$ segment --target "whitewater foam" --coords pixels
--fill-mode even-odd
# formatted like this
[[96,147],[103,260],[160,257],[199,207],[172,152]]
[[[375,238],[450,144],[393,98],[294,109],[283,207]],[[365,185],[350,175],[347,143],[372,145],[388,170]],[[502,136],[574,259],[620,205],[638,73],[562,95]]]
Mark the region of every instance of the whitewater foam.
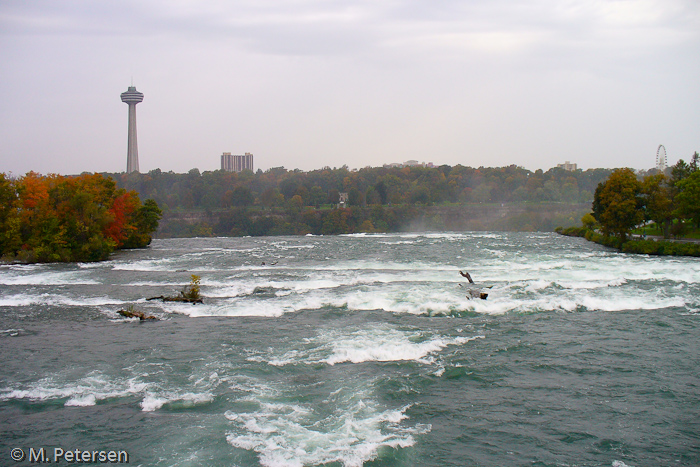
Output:
[[93,394],[83,394],[81,395],[73,396],[63,404],[67,407],[74,406],[80,407],[89,406],[94,406],[97,402],[97,397]]
[[271,399],[269,393],[255,392],[244,399],[257,405],[257,409],[252,411],[225,411],[225,417],[231,422],[233,431],[227,434],[227,441],[234,447],[257,452],[261,465],[268,467],[322,465],[335,462],[347,467],[358,467],[376,458],[381,447],[404,448],[415,445],[415,436],[429,432],[431,427],[427,425],[407,427],[400,424],[408,419],[405,413],[410,406],[405,406],[397,409],[383,408],[375,401],[368,387],[353,387],[341,386],[330,393],[323,405],[329,409],[330,413],[320,413],[316,406],[286,402],[282,393]]
[[71,285],[92,285],[101,284],[98,281],[88,278],[80,271],[44,272],[35,272],[37,270],[29,269],[30,274],[26,274],[24,270],[22,274],[14,274],[12,273],[0,275],[0,284],[16,286],[21,285],[44,285],[48,286]]
[[203,392],[183,392],[161,389],[159,384],[155,382],[146,382],[142,378],[150,376],[146,373],[141,375],[128,377],[111,377],[98,371],[94,371],[76,380],[70,380],[66,375],[58,374],[43,378],[22,388],[5,388],[0,391],[0,400],[26,400],[40,402],[64,400],[63,405],[67,407],[78,407],[93,406],[99,401],[114,398],[141,396],[142,400],[139,405],[143,411],[155,411],[166,405],[173,407],[184,408],[208,403],[213,400],[213,395],[206,386]]
[[0,297],[0,306],[11,307],[22,307],[36,305],[63,306],[90,306],[113,305],[124,304],[122,300],[116,298],[104,296],[98,297],[84,297],[78,298],[55,294],[46,293],[35,295],[21,294],[11,295]]
[[96,401],[116,397],[122,397],[140,393],[147,388],[148,384],[139,381],[135,378],[125,379],[111,379],[98,371],[94,371],[84,377],[74,381],[68,381],[65,376],[55,375],[43,378],[30,384],[23,389],[4,388],[0,394],[0,400],[24,399],[34,401],[44,401],[66,399],[63,405],[72,406],[81,406],[94,405]]
[[209,393],[188,393],[180,394],[176,392],[153,393],[147,392],[139,404],[144,412],[151,412],[162,408],[167,405],[174,408],[183,408],[210,403],[213,399],[213,395]]
[[425,364],[433,364],[434,355],[446,347],[452,345],[462,345],[476,339],[485,337],[480,335],[468,337],[462,336],[448,338],[440,336],[429,336],[417,331],[404,331],[384,325],[370,329],[344,330],[333,330],[322,332],[316,337],[304,339],[302,348],[295,348],[287,351],[281,356],[270,356],[267,361],[270,365],[277,366],[325,363],[332,366],[341,363],[358,363],[376,361],[382,362],[399,361],[414,361]]

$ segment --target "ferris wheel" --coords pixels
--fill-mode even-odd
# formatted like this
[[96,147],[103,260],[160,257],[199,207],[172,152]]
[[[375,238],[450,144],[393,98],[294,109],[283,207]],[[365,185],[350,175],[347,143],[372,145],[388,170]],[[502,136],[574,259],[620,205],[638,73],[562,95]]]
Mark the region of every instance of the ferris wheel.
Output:
[[663,171],[666,169],[667,165],[666,149],[661,143],[658,147],[656,155],[656,167],[659,171]]

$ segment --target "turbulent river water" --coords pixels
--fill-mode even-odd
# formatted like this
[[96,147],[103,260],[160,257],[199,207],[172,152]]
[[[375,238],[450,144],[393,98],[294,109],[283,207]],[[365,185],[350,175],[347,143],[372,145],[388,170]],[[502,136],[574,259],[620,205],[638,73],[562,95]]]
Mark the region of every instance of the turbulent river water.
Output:
[[[56,450],[126,451],[131,465],[162,466],[691,466],[700,465],[700,263],[697,259],[625,255],[579,239],[547,234],[477,232],[332,236],[182,239],[155,240],[149,249],[120,252],[101,264],[0,265],[0,465],[12,465],[21,448],[26,466],[42,447],[52,462]],[[175,295],[190,281],[190,273],[201,276],[203,303],[194,305],[144,300],[157,295]],[[150,323],[118,317],[117,311],[131,306],[161,319]],[[467,299],[469,284],[458,272],[468,271],[489,299]]]

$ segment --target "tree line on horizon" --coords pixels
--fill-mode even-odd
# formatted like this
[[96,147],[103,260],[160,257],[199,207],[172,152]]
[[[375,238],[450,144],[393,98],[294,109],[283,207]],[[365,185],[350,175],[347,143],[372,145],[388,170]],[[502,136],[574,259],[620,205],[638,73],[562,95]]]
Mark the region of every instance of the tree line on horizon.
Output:
[[[504,220],[501,210],[497,225],[510,230],[553,230],[551,223],[557,216],[571,219],[571,206],[592,202],[592,215],[584,216],[584,222],[623,243],[631,230],[645,222],[656,222],[665,237],[681,235],[688,224],[700,229],[700,170],[697,152],[687,164],[682,160],[662,173],[654,169],[639,174],[629,169],[598,169],[567,171],[559,168],[532,172],[517,166],[493,168],[459,166],[346,169],[322,169],[309,172],[281,168],[235,173],[221,170],[201,173],[195,168],[186,174],[165,173],[157,169],[145,174],[82,174],[77,176],[41,175],[31,172],[20,178],[11,178],[0,172],[0,254],[3,260],[34,262],[63,261],[93,261],[105,259],[116,249],[147,247],[162,215],[158,202],[169,212],[205,212],[215,223],[202,222],[183,230],[169,232],[170,236],[335,234],[361,232],[388,232],[401,230],[414,221],[418,228],[483,230],[488,224],[464,223],[465,205],[484,207],[479,211],[471,210],[466,216],[485,215],[510,203],[531,206]],[[347,207],[339,207],[340,193],[347,193]],[[564,213],[554,213],[553,202],[564,205]],[[150,198],[142,204],[139,196]]]
[[104,261],[115,249],[146,247],[151,241],[151,235],[157,228],[161,213],[155,201],[147,200],[142,204],[137,193],[118,187],[113,179],[99,174],[83,174],[78,176],[44,175],[29,172],[24,177],[12,178],[0,172],[0,255],[3,261],[38,262]]
[[220,170],[200,172],[196,167],[184,175],[155,169],[145,173],[106,173],[125,189],[137,191],[141,196],[155,199],[164,210],[185,209],[224,209],[235,207],[281,208],[288,207],[320,207],[324,205],[338,205],[340,193],[348,193],[347,206],[398,205],[431,205],[451,203],[563,202],[568,203],[587,203],[592,201],[595,187],[611,173],[612,169],[596,169],[569,171],[559,168],[531,171],[515,165],[493,168],[442,165],[438,167],[370,167],[350,171],[346,166],[332,169],[328,167],[307,172],[298,169],[290,170],[280,167],[254,172],[247,170],[237,173]]
[[[450,224],[484,230],[495,224],[488,222],[478,223],[450,222],[449,215],[429,212],[432,207],[516,203],[538,204],[543,203],[590,204],[596,185],[610,174],[610,169],[579,170],[570,172],[560,168],[532,171],[514,165],[498,168],[454,166],[443,165],[438,167],[369,167],[357,170],[327,167],[307,172],[280,167],[256,171],[228,172],[221,170],[200,172],[197,168],[181,174],[154,169],[147,173],[104,174],[115,179],[120,186],[157,201],[166,213],[158,234],[164,236],[208,236],[335,234],[342,233],[399,231],[418,224],[430,229],[448,228]],[[517,218],[524,230],[553,230],[552,219],[541,222]],[[196,222],[179,222],[173,218],[184,212],[204,212],[209,219]],[[519,231],[518,226],[500,222],[500,227]],[[346,193],[346,202],[340,206],[340,193]]]
[[[254,172],[246,170],[238,173],[219,170],[200,173],[197,168],[181,175],[156,169],[144,174],[136,173],[106,174],[116,179],[120,186],[156,200],[166,213],[199,211],[208,213],[210,220],[187,225],[166,222],[162,233],[166,236],[246,235],[319,234],[396,231],[419,219],[429,228],[439,228],[447,223],[436,215],[425,223],[426,207],[516,203],[531,205],[546,203],[588,204],[595,202],[595,193],[617,169],[595,169],[567,171],[561,168],[531,171],[514,165],[491,168],[442,165],[438,167],[369,167],[357,170],[327,167],[307,172],[280,167]],[[634,173],[628,169],[636,178],[660,181],[673,178],[684,162],[662,173],[655,169]],[[522,218],[512,220],[524,224],[520,226],[500,222],[510,230],[554,230],[549,222],[528,221]],[[345,205],[339,206],[341,192],[347,195]]]
[[[554,170],[532,172],[520,167],[474,168],[460,166],[346,169],[324,169],[308,172],[278,168],[237,173],[218,171],[200,173],[195,168],[186,174],[165,173],[157,169],[145,174],[84,174],[77,176],[41,175],[31,172],[17,179],[0,174],[0,253],[4,260],[37,261],[91,261],[105,259],[114,249],[145,247],[158,227],[162,212],[157,201],[170,213],[204,212],[212,221],[171,228],[165,236],[341,234],[339,233],[400,231],[413,222],[415,228],[485,230],[494,226],[506,230],[554,230],[551,222],[568,217],[584,202],[591,202],[593,214],[585,217],[590,225],[596,224],[604,235],[624,241],[630,230],[647,220],[657,222],[666,237],[680,234],[689,222],[700,228],[700,173],[697,152],[688,164],[681,160],[663,173],[654,169],[638,174],[629,169]],[[486,216],[500,209],[497,223],[474,223],[474,217]],[[507,219],[502,207],[507,203],[530,207],[512,211]],[[347,194],[347,207],[338,206],[341,191]],[[139,195],[151,198],[141,205]],[[555,203],[562,204],[562,212],[556,212]]]

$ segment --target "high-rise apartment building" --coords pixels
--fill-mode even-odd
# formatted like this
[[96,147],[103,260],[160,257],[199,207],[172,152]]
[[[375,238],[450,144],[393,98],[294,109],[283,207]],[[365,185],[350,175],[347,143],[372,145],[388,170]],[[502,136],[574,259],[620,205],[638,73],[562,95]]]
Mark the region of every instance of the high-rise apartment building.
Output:
[[557,167],[563,169],[567,171],[576,171],[577,169],[577,164],[575,163],[571,163],[567,161],[563,164],[557,164]]
[[243,155],[233,155],[229,152],[224,152],[221,156],[221,169],[230,172],[240,172],[243,170],[249,170],[254,171],[253,158],[253,154],[247,152]]

